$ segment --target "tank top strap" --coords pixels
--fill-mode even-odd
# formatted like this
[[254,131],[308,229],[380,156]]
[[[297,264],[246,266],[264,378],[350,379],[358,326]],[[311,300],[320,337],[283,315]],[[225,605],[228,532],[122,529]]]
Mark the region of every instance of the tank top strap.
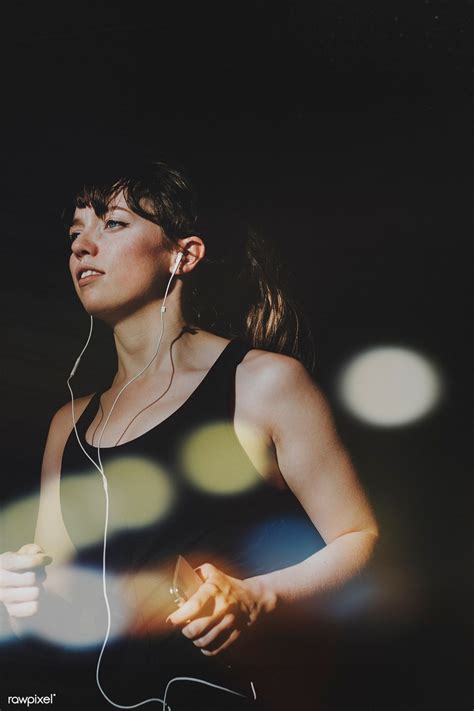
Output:
[[216,418],[233,419],[235,404],[235,379],[237,366],[254,346],[239,338],[235,338],[229,342],[212,368],[199,389],[199,398],[195,404],[203,408],[209,416],[213,415]]
[[242,361],[245,355],[254,347],[247,342],[239,338],[232,339],[222,354],[221,362],[220,364],[223,371],[232,375],[234,374],[238,364]]
[[226,362],[225,365],[227,377],[228,395],[228,417],[233,420],[235,407],[235,382],[237,366],[241,363],[245,356],[254,347],[249,343],[240,339],[236,339],[230,353],[229,358]]

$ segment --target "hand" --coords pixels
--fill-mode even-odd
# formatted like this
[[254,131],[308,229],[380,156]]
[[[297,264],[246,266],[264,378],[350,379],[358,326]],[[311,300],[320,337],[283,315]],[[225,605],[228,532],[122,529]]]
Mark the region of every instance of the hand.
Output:
[[29,617],[37,613],[39,599],[42,592],[42,584],[46,577],[45,566],[52,562],[52,558],[44,553],[41,547],[32,543],[23,546],[16,552],[6,552],[0,555],[0,600],[5,606],[10,617]]
[[227,575],[211,564],[206,563],[196,569],[201,573],[204,581],[196,592],[174,612],[166,620],[182,628],[182,633],[194,643],[205,656],[214,656],[229,647],[247,627],[253,625],[262,613],[268,613],[274,610],[276,605],[276,595],[264,587],[258,578],[240,580]]

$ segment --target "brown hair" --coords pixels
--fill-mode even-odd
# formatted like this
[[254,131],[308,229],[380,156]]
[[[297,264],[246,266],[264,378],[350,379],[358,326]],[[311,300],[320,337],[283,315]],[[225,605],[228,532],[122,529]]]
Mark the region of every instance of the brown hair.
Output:
[[314,367],[314,350],[308,322],[289,294],[287,281],[283,274],[282,263],[275,245],[247,225],[239,224],[238,220],[227,220],[224,240],[222,227],[215,226],[213,218],[198,213],[195,190],[185,172],[160,161],[151,161],[128,170],[124,174],[84,184],[74,197],[72,208],[92,207],[98,216],[103,216],[114,197],[122,191],[129,208],[137,214],[161,227],[170,248],[181,238],[195,234],[202,237],[206,244],[206,255],[198,267],[185,277],[183,293],[183,306],[184,316],[190,326],[196,326],[227,337],[241,337],[255,347],[286,354],[298,358],[311,372]]

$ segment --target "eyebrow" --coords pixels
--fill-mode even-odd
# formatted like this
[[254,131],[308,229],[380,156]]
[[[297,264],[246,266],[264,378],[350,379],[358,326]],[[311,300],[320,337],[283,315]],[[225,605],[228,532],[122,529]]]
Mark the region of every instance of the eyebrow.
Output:
[[[125,208],[112,205],[108,207],[107,212],[110,212],[114,210],[120,210],[126,212],[131,215],[133,215],[133,213],[129,210]],[[79,217],[75,217],[72,221],[70,227],[79,226],[83,226],[84,224],[83,220]]]
[[114,210],[120,210],[126,212],[131,215],[133,215],[133,213],[129,210],[125,208],[118,206],[110,205],[107,210],[107,212],[110,212]]

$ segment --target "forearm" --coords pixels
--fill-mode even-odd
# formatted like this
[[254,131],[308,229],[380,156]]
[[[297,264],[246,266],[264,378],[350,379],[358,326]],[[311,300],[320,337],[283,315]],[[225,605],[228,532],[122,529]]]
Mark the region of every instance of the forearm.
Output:
[[298,564],[277,571],[246,579],[247,583],[258,591],[265,601],[264,605],[268,612],[278,606],[318,599],[343,585],[361,571],[370,559],[378,536],[370,531],[357,531],[347,533],[337,538],[322,549]]

